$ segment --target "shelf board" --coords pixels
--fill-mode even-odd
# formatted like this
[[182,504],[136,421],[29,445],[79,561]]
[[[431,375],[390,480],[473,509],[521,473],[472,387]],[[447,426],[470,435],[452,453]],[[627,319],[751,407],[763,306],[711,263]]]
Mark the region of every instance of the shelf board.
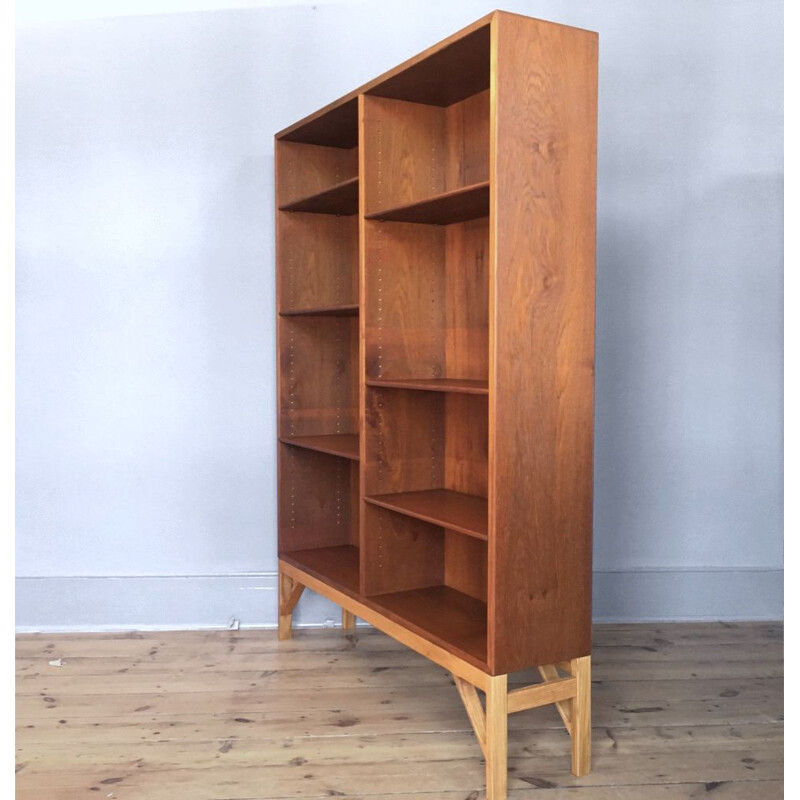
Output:
[[359,589],[359,548],[352,545],[339,545],[329,547],[283,552],[279,553],[280,558],[305,571],[335,588],[353,595],[358,595]]
[[489,182],[485,181],[439,194],[421,201],[371,213],[365,215],[366,219],[374,220],[434,224],[444,225],[489,216]]
[[344,103],[338,101],[294,124],[287,130],[278,134],[278,138],[287,141],[349,149],[358,146],[358,101],[356,96]]
[[299,309],[292,309],[279,312],[280,316],[286,317],[297,316],[324,316],[329,317],[358,316],[359,308],[358,304],[349,305],[327,306]]
[[366,381],[366,385],[374,387],[387,388],[397,388],[426,391],[461,393],[483,395],[488,395],[488,381],[478,380],[452,379],[444,378],[440,379],[370,379]]
[[368,600],[376,609],[452,652],[457,651],[467,660],[485,669],[487,649],[487,607],[485,603],[447,586],[435,586],[374,596]]
[[288,211],[342,215],[355,215],[358,211],[358,203],[359,181],[358,177],[353,177],[321,192],[282,205],[278,208],[283,211]]
[[285,444],[317,451],[352,460],[359,460],[359,434],[333,434],[327,435],[284,437],[280,437],[280,441]]
[[488,506],[485,498],[442,489],[366,496],[364,501],[483,540],[488,540]]

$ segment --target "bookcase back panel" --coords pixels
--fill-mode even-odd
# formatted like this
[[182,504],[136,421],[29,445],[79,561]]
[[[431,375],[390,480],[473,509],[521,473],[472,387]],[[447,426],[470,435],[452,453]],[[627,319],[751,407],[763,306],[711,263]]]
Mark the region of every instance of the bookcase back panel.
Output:
[[403,516],[369,504],[364,504],[362,511],[367,533],[362,544],[362,558],[364,565],[364,590],[367,595],[373,595],[443,585],[445,578],[445,544],[443,532],[440,528],[419,520]]
[[279,551],[283,552],[341,545],[359,545],[359,504],[353,501],[353,493],[358,491],[358,468],[354,463],[344,459],[279,443],[279,466],[281,477],[281,490],[279,494]]
[[446,162],[442,157],[446,140],[446,113],[444,109],[434,106],[366,96],[364,100],[364,135],[365,165],[364,184],[365,214],[408,203],[445,191]]
[[486,588],[487,584],[487,549],[485,543],[391,511],[365,504],[363,508],[366,536],[362,542],[362,590],[404,624],[440,638],[441,643],[458,654],[485,664],[487,644],[486,632],[487,628]]
[[350,149],[358,146],[358,100],[356,95],[348,100],[316,113],[307,118],[296,123],[279,136],[279,141],[312,144]]
[[444,531],[445,547],[445,584],[474,598],[486,602],[487,596],[487,547],[486,543],[474,538],[467,537],[453,531]]
[[487,180],[489,176],[489,92],[485,91],[446,108],[416,103],[365,96],[364,101],[364,182],[365,214],[369,214],[425,200],[437,195]]
[[444,420],[445,462],[442,488],[461,493],[487,498],[488,488],[488,401],[485,396],[453,393],[442,395],[445,407]]
[[380,379],[415,378],[445,378],[486,380],[488,375],[488,218],[443,226],[414,223],[365,222],[366,271],[365,280],[365,365],[367,378]]
[[354,433],[358,432],[358,323],[355,317],[284,317],[279,320],[281,349],[280,436],[304,436]]
[[336,147],[329,147],[278,140],[276,149],[277,169],[278,178],[276,187],[278,207],[321,192],[358,175],[358,148],[345,149]]
[[404,223],[367,222],[365,232],[367,273],[365,277],[365,299],[363,312],[365,316],[366,375],[371,378],[443,377],[446,369],[444,328],[445,324],[445,235],[442,227]]
[[445,410],[444,395],[440,393],[368,388],[366,393],[365,436],[366,461],[364,465],[365,494],[378,494],[417,491],[442,487],[444,482],[445,426]]
[[464,36],[453,37],[453,41],[435,48],[434,52],[414,59],[412,64],[382,80],[368,89],[368,94],[439,106],[447,106],[489,88],[490,78],[490,25],[484,24]]
[[279,304],[281,312],[354,304],[358,304],[358,217],[294,212],[279,212],[278,240],[277,244],[279,265]]
[[368,388],[366,399],[366,461],[364,468],[366,495],[374,495],[440,489],[483,497],[487,497],[488,481],[488,404],[486,396],[452,393]]

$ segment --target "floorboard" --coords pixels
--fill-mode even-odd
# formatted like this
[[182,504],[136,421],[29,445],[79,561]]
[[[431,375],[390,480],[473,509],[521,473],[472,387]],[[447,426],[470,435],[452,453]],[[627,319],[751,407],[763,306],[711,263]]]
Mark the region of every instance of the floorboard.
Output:
[[[18,636],[17,645],[17,800],[100,798],[163,800],[270,800],[341,797],[368,800],[482,800],[483,760],[450,675],[371,628],[343,638],[340,631],[316,629],[296,632],[294,640],[278,644],[271,630]],[[593,771],[579,780],[569,773],[569,740],[553,707],[511,715],[509,743],[509,797],[522,799],[547,788],[547,800],[678,800],[713,797],[718,800],[771,800],[783,796],[783,683],[782,626],[774,623],[693,623],[689,624],[596,626],[593,655]],[[512,683],[532,682],[530,672],[512,676]]]

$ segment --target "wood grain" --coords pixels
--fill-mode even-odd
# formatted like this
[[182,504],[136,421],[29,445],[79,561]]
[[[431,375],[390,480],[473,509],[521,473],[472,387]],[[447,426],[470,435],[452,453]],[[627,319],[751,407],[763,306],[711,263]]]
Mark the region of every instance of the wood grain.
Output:
[[591,660],[589,656],[578,657],[570,661],[570,671],[577,684],[576,694],[571,703],[571,716],[570,729],[572,749],[572,771],[575,776],[579,777],[589,774],[591,767],[591,743],[592,739],[591,718]]
[[351,317],[300,317],[281,317],[278,324],[281,334],[280,436],[313,436],[335,434],[358,434],[358,321]]
[[320,111],[313,114],[311,119],[305,120],[278,134],[277,138],[284,141],[350,149],[358,146],[357,102],[358,91],[339,101],[330,104]]
[[364,135],[363,144],[365,168],[363,176],[365,216],[369,219],[446,224],[488,215],[489,137],[489,93],[482,92],[445,109],[436,106],[368,96],[364,97]]
[[413,378],[397,378],[393,379],[367,379],[366,385],[378,388],[385,387],[425,391],[469,394],[488,395],[488,382],[483,380],[444,378],[431,378],[427,379]]
[[442,227],[401,223],[365,223],[365,276],[364,299],[366,377],[368,381],[411,381],[409,388],[487,393],[488,386],[488,223],[483,220]]
[[357,462],[291,445],[280,444],[279,461],[283,491],[279,494],[279,522],[278,537],[279,553],[316,547],[331,547],[358,543],[359,506],[352,503],[351,493],[353,482],[357,480]]
[[462,535],[461,533],[444,530],[445,546],[445,571],[444,584],[486,603],[487,595],[487,550],[486,543],[479,539]]
[[488,88],[489,84],[489,47],[490,39],[488,26],[479,22],[475,30],[448,43],[441,45],[428,55],[420,58],[409,65],[400,68],[388,77],[378,80],[377,84],[366,90],[373,95],[397,98],[415,102],[440,106],[448,106]]
[[[346,185],[355,202],[355,208],[350,213],[356,213],[358,193],[358,148],[345,149],[334,147],[328,147],[277,140],[276,145],[276,167],[280,176],[276,186],[276,201],[279,208],[288,208],[305,198],[316,196],[331,190],[336,186]],[[299,211],[311,211],[315,209],[295,208]]]
[[480,747],[486,757],[486,714],[475,687],[458,677],[454,677],[455,684],[463,703],[477,740]]
[[334,183],[317,192],[295,199],[280,206],[280,210],[286,211],[336,215],[355,215],[358,210],[358,201],[359,181],[357,176]]
[[[356,119],[358,102],[364,94],[382,85],[387,94],[393,94],[391,86],[386,90],[386,84],[393,78],[412,71],[416,66],[426,64],[418,74],[425,77],[419,86],[421,93],[413,95],[400,92],[401,98],[427,104],[431,99],[430,89],[439,86],[452,86],[450,75],[479,75],[480,79],[460,80],[461,90],[453,94],[445,87],[446,95],[439,95],[439,105],[448,105],[489,87],[488,74],[482,75],[483,65],[489,66],[480,55],[476,60],[476,48],[489,46],[489,26],[496,12],[485,16],[372,80],[275,134],[278,139],[345,147],[355,146],[358,142]],[[432,70],[429,60],[445,49],[450,49],[450,58],[463,52],[463,57],[451,60],[452,71],[444,73],[434,59]],[[466,40],[466,44],[451,50],[450,45],[457,45]],[[477,40],[470,39],[472,34],[477,34]]]
[[340,304],[342,305],[323,306],[297,309],[292,309],[279,312],[281,316],[357,316],[359,311],[359,304]]
[[486,499],[444,489],[432,489],[422,491],[366,496],[366,501],[443,527],[485,540],[487,536],[487,508]]
[[444,583],[444,540],[442,530],[417,519],[412,519],[366,503],[362,509],[365,533],[362,543],[363,553],[363,581],[364,593],[367,597],[387,593],[441,585]]
[[486,689],[486,792],[487,800],[506,800],[508,784],[508,708],[507,675],[491,677]]
[[359,460],[359,434],[332,434],[321,436],[307,436],[281,437],[279,441],[291,445],[334,455],[353,460]]
[[489,662],[494,674],[590,654],[591,645],[592,458],[594,347],[594,273],[597,74],[597,36],[592,33],[498,12],[494,19],[492,226],[489,488]]
[[449,586],[440,585],[380,595],[372,598],[374,604],[384,614],[415,631],[468,662],[485,669],[486,657],[486,604]]
[[[281,571],[343,606],[348,626],[356,613],[487,692],[486,727],[487,798],[506,800],[507,673],[540,665],[553,684],[512,693],[511,710],[520,710],[555,692],[572,735],[574,772],[589,771],[590,683],[593,332],[597,39],[593,33],[498,11],[277,136],[280,437],[279,508]],[[558,679],[555,665],[566,663],[573,677]]]
[[[322,595],[450,672],[468,681],[478,688],[484,689],[488,680],[484,662],[474,654],[472,637],[461,638],[455,646],[449,637],[444,639],[436,634],[442,627],[441,620],[431,620],[430,608],[446,604],[444,617],[448,619],[475,619],[475,600],[445,587],[434,587],[371,597],[364,597],[335,585],[285,561],[280,561],[280,569],[310,589]],[[479,648],[486,638],[476,635],[474,644]]]
[[488,216],[489,204],[489,183],[485,181],[427,196],[423,199],[373,212],[367,215],[367,219],[394,222],[446,225],[467,221]]
[[357,306],[359,290],[358,275],[358,223],[356,218],[278,211],[277,216],[277,285],[279,293],[279,309],[282,314],[301,313],[308,309],[319,309]]
[[320,579],[341,590],[356,594],[359,590],[359,555],[358,548],[352,545],[340,545],[332,547],[317,547],[312,549],[285,551],[280,554],[282,560]]
[[[469,719],[445,670],[377,632],[361,629],[354,638],[323,631],[296,631],[292,640],[278,645],[272,631],[255,630],[25,636],[18,641],[17,796],[23,798],[89,796],[93,787],[118,796],[212,800],[223,797],[269,800],[290,797],[319,797],[332,790],[357,798],[449,798],[479,797],[485,778]],[[508,720],[509,787],[513,797],[540,791],[572,800],[638,800],[643,797],[670,800],[715,796],[738,800],[782,797],[782,680],[758,678],[760,664],[781,654],[780,625],[707,623],[680,625],[614,625],[595,628],[594,767],[591,779],[572,778],[563,766],[569,741],[552,707],[514,714]],[[738,679],[690,677],[709,663],[724,677],[728,663],[748,664],[751,672]],[[652,664],[675,664],[675,671],[661,679],[652,677]],[[635,674],[618,670],[634,656],[641,658]],[[63,655],[64,667],[52,668],[47,662]]]

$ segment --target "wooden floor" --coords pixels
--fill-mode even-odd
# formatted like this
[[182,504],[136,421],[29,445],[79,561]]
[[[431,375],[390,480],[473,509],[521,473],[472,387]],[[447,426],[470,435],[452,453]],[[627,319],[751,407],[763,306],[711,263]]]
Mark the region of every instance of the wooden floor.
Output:
[[[18,799],[41,800],[106,798],[160,800],[214,800],[336,797],[402,800],[478,800],[484,797],[482,757],[450,675],[381,634],[368,630],[346,639],[339,631],[319,629],[296,633],[294,641],[277,644],[275,631],[142,633],[97,635],[35,635],[18,637]],[[770,800],[782,797],[782,627],[776,624],[599,625],[595,630],[593,771],[580,780],[569,774],[569,737],[553,707],[511,715],[509,740],[510,798],[532,798],[543,788],[545,800],[673,800],[710,797],[716,800]],[[63,657],[61,668],[47,663]]]

